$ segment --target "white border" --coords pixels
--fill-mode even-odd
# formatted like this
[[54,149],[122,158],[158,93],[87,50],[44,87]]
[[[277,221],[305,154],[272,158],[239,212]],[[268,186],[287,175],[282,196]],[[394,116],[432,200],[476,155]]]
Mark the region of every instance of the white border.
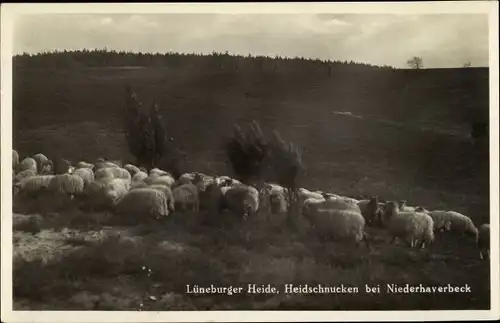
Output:
[[[1,174],[2,189],[1,194],[1,233],[2,259],[1,284],[2,288],[1,319],[5,322],[182,322],[218,321],[225,322],[286,321],[402,321],[424,321],[430,318],[437,321],[448,320],[488,320],[499,319],[499,205],[499,132],[498,61],[499,57],[498,28],[498,1],[434,1],[430,2],[312,3],[186,3],[182,4],[150,3],[115,3],[27,4],[1,4],[1,159],[2,163]],[[488,311],[315,311],[187,311],[153,312],[41,311],[12,311],[12,194],[10,186],[11,181],[12,119],[12,28],[15,15],[21,13],[25,14],[56,13],[75,13],[84,14],[107,13],[267,13],[338,13],[395,14],[480,13],[489,14],[490,50],[489,63],[490,77],[490,183],[492,240],[491,249],[491,299],[492,309]]]

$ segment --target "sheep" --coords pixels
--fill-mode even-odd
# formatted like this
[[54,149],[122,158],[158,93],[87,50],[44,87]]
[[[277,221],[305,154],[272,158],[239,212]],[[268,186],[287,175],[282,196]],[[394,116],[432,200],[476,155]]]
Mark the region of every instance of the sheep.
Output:
[[116,167],[107,167],[105,168],[101,168],[95,172],[95,180],[99,180],[103,178],[117,178],[124,179],[130,181],[131,181],[131,177],[130,173],[126,170],[122,168]]
[[259,209],[259,192],[254,187],[245,185],[237,185],[231,187],[226,191],[224,195],[224,199],[226,204],[229,209],[242,215],[244,220],[248,220],[248,217],[256,213]]
[[191,184],[195,176],[195,173],[185,173],[180,176],[178,180],[179,184],[180,185],[187,184]]
[[84,182],[84,187],[86,187],[91,184],[94,180],[95,178],[92,169],[88,168],[77,168],[73,173],[73,174],[82,178]]
[[314,198],[318,200],[324,200],[324,198],[322,194],[315,193],[308,190],[304,188],[299,188],[298,191],[298,199],[300,207],[302,207],[303,206],[305,201],[310,198]]
[[49,160],[45,155],[41,153],[37,153],[32,157],[37,163],[38,169],[36,170],[40,173],[41,170],[43,165],[45,165]]
[[205,175],[200,173],[195,173],[195,175],[192,180],[192,184],[196,185],[197,188],[199,192],[201,192],[205,191],[208,186],[209,185],[214,182],[216,182],[216,179],[210,176]]
[[164,176],[172,176],[171,174],[158,168],[153,168],[149,173],[150,177],[151,175]]
[[367,225],[372,225],[378,222],[379,221],[380,213],[381,215],[380,205],[378,201],[378,197],[374,196],[367,200],[363,200],[359,201],[357,205],[360,209],[362,214],[366,221]]
[[134,175],[140,172],[139,168],[134,165],[130,164],[128,164],[123,167],[123,168],[127,170],[130,173],[131,177],[134,177]]
[[84,161],[79,161],[77,164],[76,168],[78,169],[81,168],[87,168],[93,170],[94,170],[94,165],[90,163],[88,163]]
[[22,180],[15,184],[15,186],[19,191],[19,193],[34,194],[40,193],[41,191],[45,191],[49,189],[51,181],[55,178],[55,175],[35,175],[30,177],[22,179]]
[[117,203],[130,189],[130,184],[127,180],[119,178],[103,178],[99,180],[94,180],[85,190],[86,195],[89,199],[89,203],[94,206],[107,208],[111,207]]
[[50,181],[49,188],[53,193],[68,194],[72,199],[75,195],[79,195],[84,193],[84,180],[80,176],[69,174],[59,174],[54,176],[54,178]]
[[259,193],[261,198],[260,199],[260,208],[264,210],[264,207],[269,214],[280,214],[286,212],[288,207],[288,193],[286,189],[279,185],[269,183],[265,183],[264,186]]
[[104,196],[110,201],[114,204],[126,194],[130,189],[130,182],[125,179],[121,178],[113,178],[104,180],[105,185],[104,186]]
[[349,210],[353,211],[358,212],[361,214],[362,212],[358,204],[360,203],[357,200],[349,198],[341,197],[333,197],[336,195],[332,195],[328,193],[323,193],[323,199],[325,203],[328,207],[333,208],[340,210]]
[[168,175],[158,175],[154,173],[148,176],[148,177],[144,179],[144,182],[149,185],[156,184],[161,184],[170,187],[175,183],[175,179],[172,176]]
[[38,170],[38,169],[36,160],[30,157],[23,159],[18,165],[17,173],[24,171],[25,170],[33,170],[36,174]]
[[[368,234],[365,231],[365,220],[360,211],[355,208],[347,208],[339,204],[342,208],[340,210],[327,201],[314,198],[310,198],[303,202],[302,210],[302,214],[311,224],[319,235],[320,239],[329,238],[335,241],[347,241],[355,243],[358,248],[361,241],[364,242],[368,250],[371,250]],[[351,207],[352,204],[345,204]]]
[[52,161],[50,160],[45,161],[40,167],[39,174],[44,175],[50,175],[54,173],[54,166]]
[[37,174],[36,170],[30,169],[26,169],[28,170],[24,170],[16,174],[13,178],[13,183],[17,183],[22,180],[29,177],[36,176]]
[[132,179],[132,182],[139,182],[144,181],[147,177],[148,179],[148,174],[146,172],[140,171],[133,175]]
[[401,200],[398,202],[399,206],[399,210],[401,211],[410,212],[414,212],[416,211],[416,207],[408,206],[406,200]]
[[476,241],[477,246],[478,246],[480,257],[481,260],[489,259],[490,257],[490,225],[488,224],[482,224],[478,229],[478,233]]
[[423,212],[410,212],[400,211],[398,203],[393,201],[387,203],[384,218],[386,227],[392,237],[390,243],[394,243],[395,239],[398,238],[407,242],[412,249],[418,240],[420,242],[420,249],[425,246],[429,247],[432,243],[434,239],[434,221],[429,215]]
[[360,200],[353,198],[344,196],[340,196],[336,195],[338,200],[339,199],[345,201],[347,203],[357,204],[361,201]]
[[174,198],[172,191],[170,188],[170,187],[160,184],[154,184],[149,186],[149,188],[150,188],[159,190],[164,193],[167,198],[168,202],[168,207],[171,213],[175,211],[175,207]]
[[173,189],[172,192],[174,198],[176,210],[180,210],[185,211],[189,209],[195,211],[199,211],[199,192],[196,186],[192,184],[183,184]]
[[277,192],[281,193],[285,193],[286,191],[286,189],[282,186],[277,184],[271,183],[266,183],[265,186],[269,188],[270,188],[272,194],[273,193]]
[[139,188],[130,191],[119,200],[116,205],[116,211],[118,214],[127,218],[132,218],[136,220],[145,216],[156,219],[166,217],[170,214],[169,209],[169,202],[167,196],[160,190],[152,188]]
[[55,158],[54,169],[55,174],[62,174],[71,173],[72,171],[72,167],[71,162],[67,160],[62,157]]
[[228,176],[216,176],[214,179],[215,183],[219,186],[223,185],[226,182],[232,179]]
[[449,211],[433,210],[428,213],[434,221],[434,230],[449,231],[456,234],[462,235],[469,235],[475,238],[478,234],[478,230],[471,219],[465,215],[453,211]]
[[215,214],[219,213],[225,207],[223,195],[222,188],[217,182],[213,182],[207,186],[206,190],[202,192],[199,192],[200,208],[208,210],[210,213]]
[[102,159],[99,159],[97,163],[94,164],[94,171],[97,173],[98,170],[106,168],[121,168],[116,164],[114,163],[109,161],[105,161],[101,158]]
[[19,155],[17,151],[13,149],[12,152],[12,167],[14,170],[18,167],[19,161]]
[[269,196],[270,210],[272,214],[279,214],[287,212],[288,208],[288,205],[286,196],[286,192],[284,190],[282,191],[271,191],[270,195]]

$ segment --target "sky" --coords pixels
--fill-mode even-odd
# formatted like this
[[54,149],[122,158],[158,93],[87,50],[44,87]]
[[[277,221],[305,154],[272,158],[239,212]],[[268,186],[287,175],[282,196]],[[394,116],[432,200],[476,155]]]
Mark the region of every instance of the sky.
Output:
[[439,68],[460,67],[469,61],[472,66],[488,66],[488,16],[479,14],[390,15],[368,14],[131,14],[45,14],[18,16],[14,26],[14,53],[35,53],[40,51],[103,48],[141,52],[173,52],[194,53],[228,52],[232,54],[301,57],[337,60],[350,60],[376,65],[388,65],[405,69],[407,60],[414,56],[422,57],[424,68]]

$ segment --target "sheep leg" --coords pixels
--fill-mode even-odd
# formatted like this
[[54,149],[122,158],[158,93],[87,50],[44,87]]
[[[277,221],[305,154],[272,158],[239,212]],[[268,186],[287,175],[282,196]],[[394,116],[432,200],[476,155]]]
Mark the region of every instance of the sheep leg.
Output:
[[363,235],[362,241],[363,240],[369,252],[370,250],[371,252],[371,249],[368,236],[365,232]]
[[426,244],[425,240],[422,240],[420,243],[419,248],[422,249],[424,248]]
[[395,240],[396,240],[396,236],[392,236],[392,238],[389,243],[390,244],[394,244]]

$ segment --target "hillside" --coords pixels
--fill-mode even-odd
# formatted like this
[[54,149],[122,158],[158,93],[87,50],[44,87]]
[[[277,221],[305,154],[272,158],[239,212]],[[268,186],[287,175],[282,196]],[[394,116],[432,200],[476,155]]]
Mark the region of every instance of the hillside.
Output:
[[[184,57],[184,63],[176,67],[69,67],[53,69],[18,66],[14,71],[14,143],[23,155],[41,150],[50,155],[60,153],[71,159],[96,158],[103,155],[113,158],[127,158],[127,149],[122,138],[122,117],[125,85],[131,85],[147,106],[154,100],[158,102],[167,121],[170,134],[198,168],[222,171],[221,166],[199,165],[198,160],[215,165],[222,161],[221,148],[224,137],[229,134],[233,123],[256,119],[270,132],[274,127],[303,148],[308,164],[329,163],[333,169],[354,158],[364,162],[386,164],[397,160],[399,175],[413,181],[431,181],[435,186],[439,177],[448,180],[457,176],[455,170],[473,167],[475,162],[461,158],[470,155],[468,140],[471,119],[484,119],[488,111],[488,69],[399,70],[344,64],[334,64],[336,73],[320,75],[314,70],[286,69],[282,71],[246,69],[214,72],[212,68],[205,70],[188,65],[189,57]],[[363,118],[354,118],[336,112],[349,112]],[[67,145],[68,137],[72,139],[76,145]],[[369,174],[355,174],[353,178],[365,177]],[[82,137],[72,137],[80,132]],[[297,65],[306,64],[298,60]],[[446,160],[455,165],[446,164]]]
[[[225,138],[231,134],[233,124],[257,120],[267,134],[274,129],[301,148],[307,172],[301,186],[355,197],[376,195],[385,200],[405,199],[412,205],[422,205],[429,209],[455,210],[471,217],[476,225],[489,221],[489,161],[486,147],[474,145],[469,135],[471,121],[485,122],[488,115],[488,69],[399,70],[353,63],[311,61],[300,59],[181,55],[137,55],[96,51],[16,57],[14,61],[13,144],[22,157],[41,152],[52,158],[62,156],[73,161],[83,160],[92,161],[99,157],[132,161],[125,142],[123,123],[126,85],[130,85],[147,107],[154,101],[159,104],[170,135],[186,156],[181,170],[233,175],[222,149]],[[286,228],[283,216],[257,218],[242,225],[227,226],[220,216],[213,226],[178,223],[175,217],[164,225],[121,226],[99,213],[70,209],[64,212],[46,212],[51,203],[41,195],[28,203],[14,203],[14,292],[16,309],[116,310],[311,309],[374,310],[489,309],[489,265],[479,260],[474,242],[438,233],[432,249],[420,251],[390,244],[386,230],[370,227],[373,250],[351,249],[339,244],[322,244],[309,230],[305,220],[296,231]],[[375,295],[363,292],[358,295],[311,296],[285,295],[190,296],[182,290],[186,284],[242,285],[247,283],[270,284],[344,284],[362,287],[366,284],[389,284],[470,285],[473,292],[456,294]],[[145,268],[152,268],[152,273],[146,275]]]

